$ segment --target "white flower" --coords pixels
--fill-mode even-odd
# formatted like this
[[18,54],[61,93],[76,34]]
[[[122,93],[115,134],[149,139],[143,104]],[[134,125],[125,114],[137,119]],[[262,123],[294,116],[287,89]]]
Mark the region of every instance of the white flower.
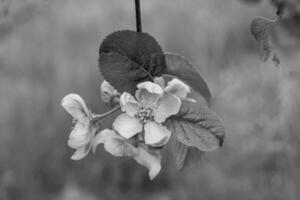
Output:
[[149,171],[149,177],[151,180],[157,176],[161,169],[161,156],[158,152],[154,153],[154,152],[151,153],[142,146],[135,147],[126,139],[116,134],[113,130],[106,129],[101,131],[95,136],[93,144],[93,150],[94,152],[98,144],[104,144],[104,149],[108,152],[117,157],[121,157],[126,156],[132,157],[140,164],[146,167]]
[[147,81],[139,84],[137,86],[138,89],[135,94],[136,100],[133,96],[126,92],[123,93],[120,98],[120,102],[121,108],[124,113],[120,114],[115,120],[113,124],[114,129],[122,136],[128,139],[143,131],[144,135],[143,141],[144,140],[146,144],[153,146],[161,146],[167,143],[170,137],[171,133],[166,127],[161,124],[170,116],[178,113],[181,105],[181,100],[175,95],[169,92],[165,92],[163,88],[159,85],[155,83]]
[[91,148],[91,144],[96,130],[95,129],[91,124],[91,113],[87,107],[84,101],[79,95],[75,94],[69,94],[62,99],[61,104],[66,111],[73,117],[75,121],[75,125],[69,136],[68,145],[72,148],[76,150],[74,154],[72,155],[71,159],[75,160],[79,160],[85,157],[89,152]]

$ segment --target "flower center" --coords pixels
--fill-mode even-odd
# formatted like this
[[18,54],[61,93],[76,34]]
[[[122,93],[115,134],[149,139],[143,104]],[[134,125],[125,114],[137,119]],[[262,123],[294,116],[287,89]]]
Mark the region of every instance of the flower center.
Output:
[[149,120],[153,120],[153,110],[150,108],[146,108],[142,106],[140,107],[139,107],[138,111],[135,117],[139,119],[140,119],[141,123],[145,123]]

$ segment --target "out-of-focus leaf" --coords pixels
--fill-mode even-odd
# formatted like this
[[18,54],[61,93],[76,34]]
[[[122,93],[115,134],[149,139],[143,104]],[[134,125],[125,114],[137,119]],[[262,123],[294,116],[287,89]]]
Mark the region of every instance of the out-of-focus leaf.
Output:
[[275,66],[276,66],[280,63],[278,55],[273,51],[273,46],[271,40],[271,30],[277,20],[277,18],[273,20],[264,17],[258,16],[260,17],[255,17],[252,21],[250,25],[250,29],[251,33],[258,43],[259,43],[260,47],[261,61],[265,62],[271,57],[271,53],[273,55],[272,60]]
[[95,152],[97,145],[103,143],[104,145],[104,149],[108,152],[117,157],[131,156],[135,156],[139,151],[138,149],[133,146],[125,139],[117,135],[113,130],[105,129],[98,133],[95,137],[92,146],[94,152]]
[[144,147],[140,146],[138,147],[139,151],[140,152],[133,157],[137,162],[145,167],[149,170],[149,176],[150,180],[152,180],[157,176],[161,169],[161,156],[160,151],[157,150],[150,153],[151,150],[149,149],[146,150]]
[[181,108],[178,114],[170,117],[165,124],[172,132],[175,136],[177,140],[185,145],[195,147],[202,151],[211,151],[216,149],[223,145],[225,134],[225,129],[220,119],[215,112],[204,106],[201,106],[193,102],[183,100]]
[[274,52],[273,56],[272,61],[276,67],[279,67],[280,61],[279,57],[278,57],[277,53]]
[[202,77],[187,59],[179,55],[171,54],[165,54],[165,57],[167,66],[166,70],[164,74],[174,76],[178,78],[186,83],[194,89],[194,90],[205,98],[208,104],[209,104],[211,98],[211,94],[208,87],[206,83]]
[[261,3],[262,0],[240,0],[242,1],[249,4],[254,4]]
[[100,70],[105,79],[120,92],[128,92],[133,94],[136,89],[136,85],[141,82],[152,80],[153,77],[160,76],[166,67],[165,59],[162,51],[159,45],[153,37],[146,33],[139,33],[134,31],[124,30],[122,31],[114,32],[105,38],[100,47],[99,52],[99,64]]

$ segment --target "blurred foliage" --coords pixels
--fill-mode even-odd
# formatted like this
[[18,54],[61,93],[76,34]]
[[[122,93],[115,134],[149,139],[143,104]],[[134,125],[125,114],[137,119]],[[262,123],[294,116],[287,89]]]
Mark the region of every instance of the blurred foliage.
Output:
[[[79,93],[98,113],[109,109],[100,102],[99,87],[102,80],[97,65],[99,43],[111,32],[122,29],[135,29],[134,8],[132,2],[120,0],[107,1],[103,0],[0,0],[0,7],[0,134],[0,200],[22,200],[49,199],[58,200],[81,199],[179,199],[220,199],[224,200],[243,199],[297,200],[300,194],[299,188],[300,182],[300,131],[300,80],[298,35],[291,39],[285,28],[279,28],[276,33],[277,37],[276,41],[281,59],[281,69],[274,69],[271,63],[261,63],[258,59],[258,47],[249,33],[249,23],[254,16],[273,16],[276,12],[268,0],[257,4],[246,4],[236,0],[209,0],[197,1],[163,0],[141,1],[144,31],[152,34],[166,51],[182,54],[194,63],[207,81],[212,91],[213,101],[212,108],[223,118],[228,133],[224,147],[218,151],[206,154],[199,166],[182,172],[176,170],[171,148],[165,148],[162,173],[152,182],[148,181],[147,170],[128,159],[114,158],[99,148],[95,155],[78,162],[70,160],[71,150],[66,143],[72,125],[70,117],[59,105],[61,98],[71,92]],[[103,126],[110,127],[112,122],[108,118]],[[283,21],[283,27],[288,27],[290,22]],[[292,28],[298,31],[300,27],[292,24]],[[300,12],[296,11],[292,16],[298,16]]]

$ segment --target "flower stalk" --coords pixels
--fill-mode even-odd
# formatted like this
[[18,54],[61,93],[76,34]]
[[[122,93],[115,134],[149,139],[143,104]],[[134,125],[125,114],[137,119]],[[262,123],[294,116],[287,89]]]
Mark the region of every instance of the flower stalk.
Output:
[[117,106],[113,108],[107,112],[102,114],[93,114],[92,116],[92,120],[94,124],[95,124],[99,123],[102,119],[112,114],[117,111],[122,107],[119,106]]

